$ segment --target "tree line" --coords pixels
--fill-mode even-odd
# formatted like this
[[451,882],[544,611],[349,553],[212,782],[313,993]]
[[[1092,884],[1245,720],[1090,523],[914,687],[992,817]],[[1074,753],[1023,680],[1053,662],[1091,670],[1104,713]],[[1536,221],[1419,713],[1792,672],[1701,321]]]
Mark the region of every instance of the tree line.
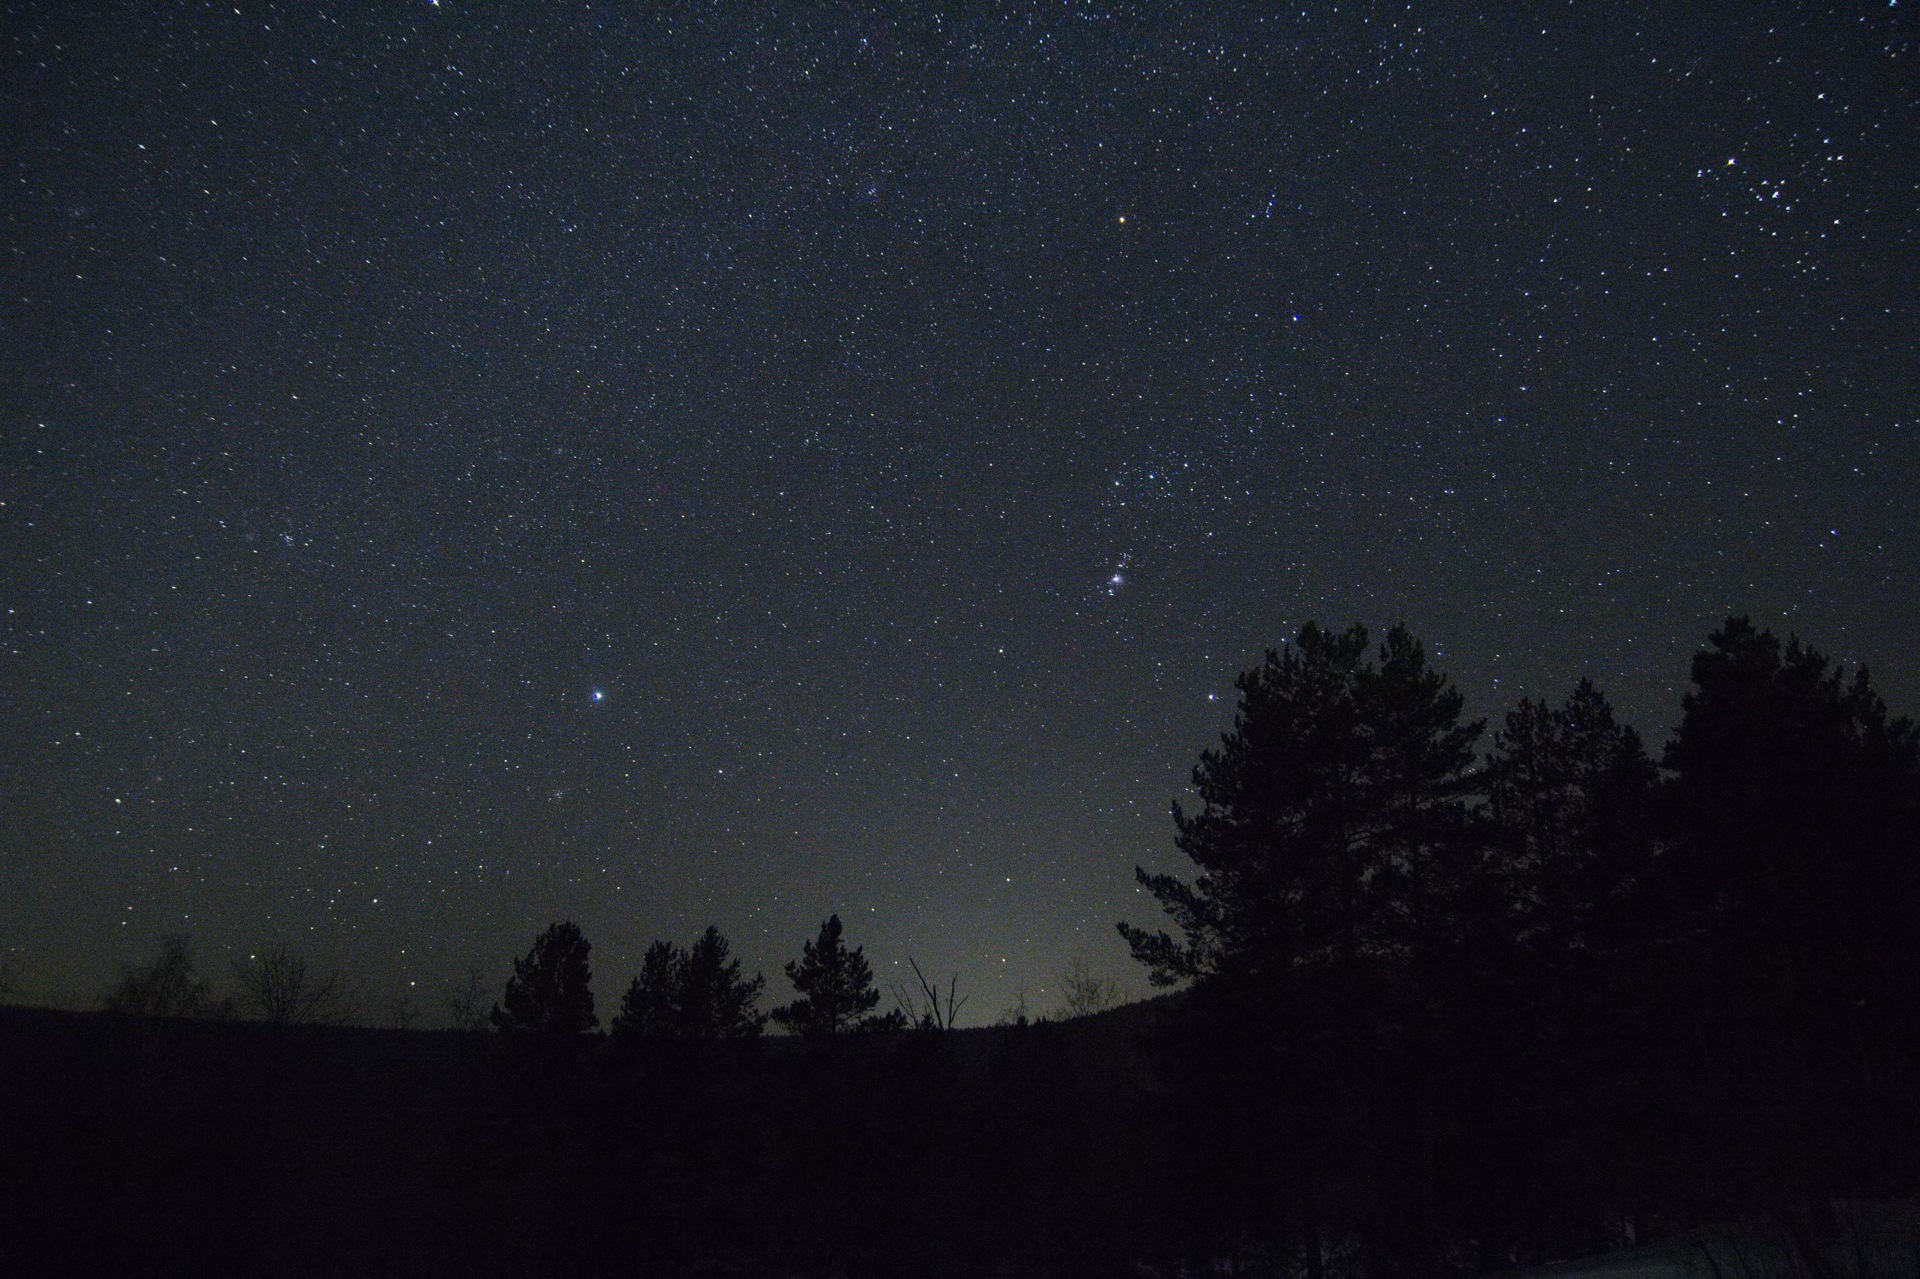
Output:
[[[771,1023],[804,1039],[922,1028],[951,1029],[966,1000],[954,975],[944,990],[908,958],[915,985],[895,988],[895,1008],[877,1012],[882,997],[863,947],[847,945],[840,917],[833,913],[784,971],[797,996],[786,1004],[762,1013],[765,976],[747,978],[720,928],[711,924],[686,948],[662,938],[651,943],[608,1028],[614,1037],[713,1041],[755,1038]],[[346,1025],[359,1018],[359,1002],[340,973],[313,965],[281,943],[230,965],[239,996],[221,996],[196,968],[190,937],[168,936],[153,960],[126,968],[102,1002],[102,1010],[120,1015],[215,1020],[242,1017],[275,1025]],[[555,921],[537,936],[526,955],[515,960],[501,1000],[487,1007],[484,975],[471,969],[465,985],[445,993],[454,1028],[560,1039],[600,1030],[592,984],[591,943],[572,921]],[[1076,960],[1064,975],[1064,1015],[1088,1015],[1118,1001],[1117,984],[1093,976]],[[412,1028],[404,1011],[394,1018],[400,1029]]]
[[[950,1029],[964,999],[919,971],[885,1014],[869,963],[832,916],[785,969],[794,998],[764,1013],[765,978],[745,973],[719,930],[651,945],[610,1022],[605,1051],[575,1052],[598,1027],[587,938],[563,921],[539,935],[494,1000],[477,974],[461,1001],[466,1023],[499,1033],[449,1039],[457,1064],[371,1072],[383,1087],[418,1086],[380,1114],[448,1113],[355,1139],[413,1179],[417,1200],[490,1242],[759,1239],[767,1249],[859,1239],[896,1250],[991,1248],[1118,1272],[1233,1256],[1235,1271],[1422,1279],[1587,1252],[1749,1214],[1775,1222],[1812,1279],[1843,1279],[1820,1244],[1835,1203],[1920,1189],[1920,730],[1890,713],[1865,672],[1735,617],[1695,655],[1678,725],[1657,755],[1585,680],[1558,702],[1522,700],[1490,734],[1404,626],[1383,637],[1309,624],[1239,679],[1235,724],[1194,768],[1195,805],[1171,813],[1189,876],[1136,871],[1168,922],[1118,928],[1153,982],[1170,989],[1141,1044],[1155,1078],[1124,1095],[1090,1075],[1088,1049],[1049,1024],[1017,1025],[967,1051]],[[221,1007],[182,947],[127,975],[110,1007],[201,1016]],[[250,961],[241,996],[261,1020],[321,1020],[325,979],[271,951]],[[266,1054],[276,1070],[310,1075],[259,1090],[261,1113],[321,1094],[321,1057]],[[1091,1010],[1113,992],[1079,969],[1076,988]],[[767,1026],[796,1034],[797,1049],[767,1050]],[[332,1117],[315,1110],[312,1141],[330,1140]],[[124,1084],[140,1106],[165,1089]]]
[[1478,755],[1486,724],[1464,720],[1462,696],[1402,626],[1374,651],[1364,628],[1335,632],[1310,624],[1240,679],[1235,725],[1193,770],[1198,807],[1173,810],[1177,846],[1198,871],[1192,878],[1136,871],[1174,926],[1119,928],[1154,983],[1191,991],[1156,1043],[1177,1124],[1198,1157],[1188,1209],[1220,1228],[1287,1242],[1317,1279],[1331,1239],[1361,1248],[1371,1274],[1427,1274],[1464,1261],[1494,1265],[1523,1241],[1584,1234],[1594,1248],[1667,1224],[1761,1211],[1784,1223],[1812,1275],[1831,1273],[1815,1242],[1831,1199],[1914,1188],[1920,1002],[1920,732],[1888,711],[1863,666],[1850,672],[1809,646],[1732,618],[1696,654],[1679,724],[1657,760],[1589,681],[1558,702],[1522,700]]
[[[875,1012],[882,997],[861,946],[848,947],[837,913],[823,922],[816,938],[804,943],[802,956],[784,967],[798,997],[768,1014],[757,1011],[765,977],[746,978],[719,928],[711,925],[687,948],[659,939],[646,951],[640,973],[632,979],[610,1028],[615,1037],[708,1041],[750,1039],[759,1036],[770,1019],[800,1037],[817,1038],[906,1028],[908,1021],[903,1011]],[[538,937],[525,957],[515,961],[503,998],[491,1011],[489,1023],[503,1033],[565,1039],[599,1028],[591,986],[590,943],[572,922],[555,922]]]

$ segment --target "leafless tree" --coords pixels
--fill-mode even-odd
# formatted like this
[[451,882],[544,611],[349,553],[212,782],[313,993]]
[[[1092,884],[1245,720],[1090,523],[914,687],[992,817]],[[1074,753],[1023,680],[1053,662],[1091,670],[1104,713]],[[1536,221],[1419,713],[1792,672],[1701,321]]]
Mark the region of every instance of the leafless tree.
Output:
[[246,963],[234,962],[233,971],[247,1009],[260,1020],[276,1026],[311,1024],[338,1025],[350,1021],[354,1012],[353,1001],[338,972],[316,970],[285,945],[274,945],[252,955]]
[[1084,1017],[1103,1011],[1119,1002],[1121,991],[1117,982],[1100,978],[1092,974],[1081,959],[1076,958],[1070,962],[1062,978],[1064,1017]]
[[959,995],[957,972],[952,975],[944,994],[937,982],[931,982],[910,956],[908,962],[917,984],[917,990],[896,984],[893,991],[897,1007],[916,1028],[946,1031],[953,1029],[958,1014],[970,997]]
[[419,1019],[419,1011],[411,994],[403,992],[392,998],[389,1006],[390,1022],[393,1027],[400,1030],[411,1030]]
[[483,1031],[488,1028],[491,1000],[483,973],[479,966],[473,965],[468,968],[461,982],[443,988],[443,998],[453,1029],[465,1031]]
[[121,979],[102,1001],[106,1012],[146,1017],[221,1018],[232,1014],[232,1000],[214,998],[210,984],[197,976],[190,939],[182,933],[165,937],[160,954],[147,964],[123,967]]
[[1017,990],[1014,1000],[1003,1007],[998,1018],[994,1024],[998,1026],[1026,1025],[1030,1019],[1027,987],[1023,984]]

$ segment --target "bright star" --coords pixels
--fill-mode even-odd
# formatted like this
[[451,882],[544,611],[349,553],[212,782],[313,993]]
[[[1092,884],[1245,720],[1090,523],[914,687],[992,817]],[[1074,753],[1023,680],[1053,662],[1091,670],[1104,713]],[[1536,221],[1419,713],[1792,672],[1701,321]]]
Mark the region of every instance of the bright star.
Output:
[[596,703],[604,702],[606,695],[605,690],[596,688],[592,691],[590,696],[592,701]]

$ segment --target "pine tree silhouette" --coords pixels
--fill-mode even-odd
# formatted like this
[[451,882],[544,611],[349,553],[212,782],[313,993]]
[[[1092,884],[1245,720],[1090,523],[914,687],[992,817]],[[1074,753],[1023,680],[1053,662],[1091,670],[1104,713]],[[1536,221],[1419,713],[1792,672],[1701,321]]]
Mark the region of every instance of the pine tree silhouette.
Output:
[[492,1010],[491,1021],[502,1032],[562,1037],[582,1035],[598,1027],[591,987],[590,944],[572,922],[556,922],[541,933],[524,959],[516,960],[501,1003]]
[[1373,661],[1363,627],[1335,634],[1308,622],[1292,643],[1237,679],[1241,701],[1233,728],[1193,771],[1200,812],[1174,807],[1177,846],[1200,869],[1196,879],[1135,871],[1172,918],[1182,936],[1121,923],[1119,929],[1155,984],[1194,983],[1157,1038],[1158,1057],[1190,1141],[1209,1150],[1209,1171],[1193,1202],[1198,1219],[1225,1233],[1280,1217],[1302,1242],[1316,1237],[1329,1203],[1366,1222],[1368,1248],[1397,1266],[1424,1267],[1438,1256],[1436,1166],[1416,1153],[1437,1148],[1448,1107],[1430,1068],[1450,992],[1467,985],[1469,943],[1505,914],[1469,797],[1476,784],[1473,749],[1484,725],[1461,722],[1462,698],[1403,626],[1391,629]]
[[1560,708],[1525,698],[1508,715],[1495,740],[1483,783],[1516,934],[1534,950],[1560,951],[1617,941],[1627,924],[1622,915],[1643,905],[1654,854],[1652,815],[1658,773],[1634,729],[1618,723],[1606,698],[1590,681],[1582,680]]
[[1269,651],[1262,666],[1239,676],[1240,711],[1219,749],[1204,752],[1192,778],[1204,807],[1192,816],[1175,804],[1176,844],[1201,870],[1192,884],[1172,874],[1135,873],[1184,933],[1181,938],[1123,923],[1119,929],[1156,984],[1402,952],[1422,934],[1453,927],[1474,852],[1467,828],[1473,746],[1484,724],[1460,724],[1462,697],[1443,676],[1427,668],[1422,648],[1402,626],[1391,629],[1376,664],[1367,660],[1369,637],[1361,626],[1336,635],[1309,621],[1285,652]]
[[669,941],[655,941],[644,956],[642,971],[630,985],[611,1030],[618,1035],[704,1040],[748,1038],[760,1035],[767,1017],[755,1009],[766,980],[760,975],[745,980],[739,960],[731,960],[729,943],[716,927],[710,925],[688,950],[682,950]]
[[[1812,647],[1733,617],[1694,656],[1681,720],[1665,749],[1658,817],[1660,855],[1654,865],[1654,961],[1616,981],[1644,1009],[1658,1013],[1645,1043],[1674,1045],[1645,1062],[1642,1095],[1670,1108],[1676,1119],[1658,1139],[1686,1169],[1685,1184],[1713,1186],[1722,1203],[1823,1204],[1871,1167],[1911,1168],[1920,1116],[1910,1102],[1910,1080],[1920,1016],[1920,874],[1920,733],[1910,720],[1891,718],[1863,667],[1849,672]],[[1793,1239],[1810,1274],[1825,1266],[1802,1232]]]
[[897,1012],[877,1016],[873,1012],[881,997],[874,987],[871,969],[860,947],[847,948],[842,940],[843,926],[836,913],[823,922],[817,939],[804,944],[802,959],[786,964],[785,972],[800,997],[772,1013],[773,1020],[802,1037],[825,1038],[858,1031],[902,1028],[906,1019]]

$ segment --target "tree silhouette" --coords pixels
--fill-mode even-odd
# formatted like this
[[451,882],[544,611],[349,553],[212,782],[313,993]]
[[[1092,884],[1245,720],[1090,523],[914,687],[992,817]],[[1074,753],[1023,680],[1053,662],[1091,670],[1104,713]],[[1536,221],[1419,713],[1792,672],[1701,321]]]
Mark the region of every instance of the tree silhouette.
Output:
[[232,1001],[214,998],[211,985],[197,976],[190,938],[182,933],[165,937],[159,954],[146,965],[124,967],[119,982],[104,998],[103,1007],[107,1012],[133,1015],[190,1018],[221,1018],[232,1014]]
[[800,998],[772,1012],[773,1019],[794,1033],[806,1038],[827,1038],[858,1031],[902,1028],[906,1018],[897,1012],[877,1016],[873,1012],[881,997],[874,987],[871,969],[860,947],[847,948],[842,940],[843,926],[836,913],[823,922],[817,940],[804,943],[802,959],[788,962],[784,970]]
[[1664,795],[1662,891],[1675,906],[1668,932],[1693,1050],[1682,1081],[1693,1086],[1699,1148],[1719,1154],[1715,1180],[1758,1197],[1816,1202],[1845,1183],[1844,1169],[1872,1150],[1889,1162],[1913,1135],[1895,1117],[1910,1110],[1892,1080],[1920,1055],[1920,935],[1912,923],[1920,914],[1920,733],[1910,720],[1891,718],[1863,667],[1849,673],[1795,637],[1785,641],[1737,616],[1716,631],[1692,661],[1692,686],[1662,762],[1672,777]]
[[442,998],[453,1029],[470,1032],[485,1030],[490,1023],[486,990],[487,984],[482,969],[476,964],[469,966],[461,981],[442,987]]
[[338,973],[315,971],[285,944],[277,944],[249,957],[249,962],[233,964],[234,978],[240,987],[245,1007],[258,1019],[276,1026],[303,1024],[342,1024],[352,1020],[354,1005]]
[[1634,729],[1619,724],[1603,693],[1583,679],[1559,709],[1525,698],[1510,712],[1495,739],[1484,780],[1489,818],[1502,845],[1506,892],[1518,936],[1534,948],[1562,950],[1616,940],[1649,881],[1653,857],[1652,816],[1658,773]]
[[658,1038],[677,1036],[679,1028],[678,1009],[682,970],[685,964],[685,953],[668,940],[655,940],[644,954],[641,971],[630,983],[610,1029],[617,1035]]
[[1062,977],[1062,1016],[1069,1018],[1085,1017],[1101,1012],[1119,1002],[1122,993],[1119,983],[1096,976],[1080,958],[1076,957],[1070,961]]
[[1730,619],[1694,658],[1682,719],[1662,758],[1671,776],[1667,826],[1679,842],[1675,869],[1695,910],[1727,929],[1796,946],[1853,946],[1869,937],[1889,943],[1910,937],[1920,846],[1915,839],[1920,803],[1920,732],[1909,719],[1890,719],[1863,666],[1850,679],[1825,656],[1792,637],[1785,643],[1743,617]]
[[929,979],[910,955],[907,962],[917,985],[913,989],[900,984],[894,987],[896,1007],[902,1019],[921,1030],[944,1032],[955,1029],[958,1013],[971,997],[958,994],[958,972],[952,973],[944,993],[937,981]]
[[641,973],[632,980],[611,1028],[616,1035],[702,1040],[749,1038],[759,1035],[768,1017],[755,1009],[766,980],[760,975],[745,980],[739,960],[729,959],[730,945],[715,926],[710,925],[688,950],[682,950],[669,941],[654,941],[645,955]]
[[1233,730],[1203,755],[1192,777],[1204,807],[1191,817],[1175,804],[1176,846],[1201,869],[1194,883],[1137,868],[1136,876],[1180,927],[1182,939],[1121,923],[1120,931],[1157,986],[1223,973],[1278,972],[1297,965],[1403,952],[1421,936],[1445,935],[1457,925],[1475,854],[1467,829],[1473,746],[1484,725],[1459,723],[1463,698],[1443,676],[1426,668],[1423,649],[1401,625],[1390,630],[1377,665],[1367,660],[1368,635],[1360,625],[1336,635],[1309,621],[1285,652],[1268,651],[1264,664],[1236,679],[1241,699]]
[[1470,943],[1506,914],[1469,800],[1479,723],[1460,723],[1462,699],[1403,626],[1391,628],[1374,661],[1363,627],[1335,634],[1308,622],[1294,641],[1236,680],[1241,697],[1232,731],[1202,755],[1192,779],[1203,806],[1191,815],[1175,804],[1176,846],[1200,868],[1196,879],[1135,871],[1180,929],[1181,937],[1120,923],[1120,931],[1156,985],[1195,984],[1158,1036],[1159,1064],[1190,1140],[1210,1149],[1210,1174],[1195,1188],[1191,1211],[1223,1232],[1278,1219],[1304,1243],[1316,1237],[1330,1201],[1364,1223],[1380,1265],[1428,1265],[1437,1255],[1437,1164],[1421,1155],[1439,1146],[1446,1108],[1431,1063],[1446,1059],[1437,1033],[1455,989],[1466,988]]
[[407,992],[400,992],[391,997],[388,1004],[388,1023],[395,1029],[406,1031],[413,1029],[419,1021],[419,1009],[413,996]]
[[491,1012],[493,1026],[504,1032],[559,1037],[578,1036],[598,1027],[591,987],[590,944],[572,922],[555,922],[539,935],[525,958],[514,962],[514,974],[507,984],[503,999]]

